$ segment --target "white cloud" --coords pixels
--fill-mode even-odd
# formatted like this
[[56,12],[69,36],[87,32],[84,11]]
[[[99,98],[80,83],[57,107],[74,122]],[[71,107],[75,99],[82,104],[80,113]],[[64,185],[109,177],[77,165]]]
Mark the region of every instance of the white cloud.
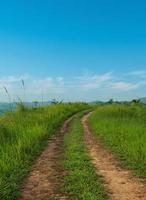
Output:
[[90,74],[82,76],[81,76],[77,78],[79,82],[80,86],[81,89],[85,90],[89,90],[96,89],[102,86],[107,84],[108,86],[108,82],[113,79],[112,72],[110,72],[103,74],[99,75],[93,74],[95,75],[88,75]]
[[[109,72],[101,74],[87,74],[76,77],[69,78],[71,79],[58,76],[59,77],[47,77],[41,78],[29,76],[30,75],[14,76],[0,77],[0,101],[6,100],[7,98],[3,87],[6,86],[13,99],[17,99],[18,95],[22,100],[24,97],[24,92],[22,86],[21,80],[23,79],[25,83],[26,95],[26,100],[35,100],[33,99],[41,100],[42,94],[44,95],[44,100],[48,100],[54,98],[68,100],[70,101],[75,100],[83,100],[95,98],[99,98],[100,97],[104,99],[111,97],[116,98],[114,97],[122,96],[130,94],[130,90],[133,96],[139,94],[143,94],[138,91],[144,91],[142,88],[146,85],[146,81],[142,76],[144,71],[137,71],[133,72],[129,72],[129,76],[120,75],[122,76],[116,76],[116,74],[112,72]],[[138,80],[131,78],[131,75],[135,76],[139,76]],[[98,97],[97,96],[98,93]]]
[[22,80],[22,79],[25,80],[26,80],[30,77],[28,75],[25,75],[21,76],[14,76],[0,77],[0,85],[9,84],[18,82]]
[[[25,81],[29,79],[29,76],[27,75],[24,75],[20,76],[10,76],[0,77],[0,93],[1,93],[0,97],[4,97],[1,95],[4,95],[4,87],[6,87],[10,94],[11,92],[11,94],[14,93],[21,87],[22,90],[22,85],[21,80],[22,81],[23,80]],[[17,86],[20,85],[21,85],[20,87]]]
[[111,88],[125,91],[136,89],[139,87],[139,84],[133,84],[125,82],[115,82],[117,83],[113,83],[111,86]]
[[[60,94],[64,89],[64,81],[63,77],[54,77],[56,78],[50,77],[46,77],[41,79],[34,77],[26,75],[21,75],[23,76],[14,76],[0,77],[0,101],[4,101],[7,100],[7,96],[5,92],[4,87],[6,87],[11,96],[11,98],[16,100],[18,97],[18,96],[22,99],[24,99],[24,91],[22,87],[22,80],[24,80],[26,93],[26,100],[31,100],[36,99],[34,98],[41,99],[42,92],[47,99],[48,99],[50,94],[51,95]],[[48,94],[48,98],[47,98],[47,94]]]
[[134,90],[138,89],[143,86],[146,85],[146,81],[141,81],[136,83],[122,82],[116,82],[112,84],[111,83],[111,88],[116,89],[122,91],[127,91]]
[[31,86],[30,91],[31,92],[33,88],[34,94],[42,94],[42,92],[45,94],[52,92],[57,93],[55,92],[60,93],[64,88],[64,81],[63,77],[58,77],[54,78],[50,77],[47,77],[43,79],[33,79],[32,82]]
[[146,71],[142,70],[136,70],[138,71],[133,71],[128,74],[130,75],[137,76],[141,78],[146,78]]

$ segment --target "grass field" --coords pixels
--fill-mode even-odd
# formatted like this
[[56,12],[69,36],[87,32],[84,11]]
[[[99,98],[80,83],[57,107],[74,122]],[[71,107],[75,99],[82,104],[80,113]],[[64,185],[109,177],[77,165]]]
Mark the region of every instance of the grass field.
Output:
[[79,115],[74,119],[68,132],[65,136],[64,143],[64,149],[65,155],[63,165],[65,169],[66,175],[64,181],[63,191],[65,192],[68,197],[69,195],[69,199],[74,200],[104,200],[108,199],[106,194],[103,189],[102,184],[101,178],[96,175],[95,172],[94,168],[92,165],[83,140],[84,140],[84,132],[80,120],[82,114]]
[[88,107],[86,104],[74,103],[76,104],[64,104],[52,105],[43,107],[28,109],[20,105],[18,110],[14,112],[10,112],[6,114],[0,118],[0,200],[14,200],[17,196],[23,179],[29,170],[32,164],[36,157],[41,151],[47,143],[50,136],[55,133],[56,129],[61,125],[66,118],[75,113]]
[[[65,119],[77,112],[91,108],[88,104],[79,103],[65,104],[61,103],[61,104],[47,106],[34,108],[27,108],[21,104],[18,107],[16,111],[6,113],[0,117],[0,199],[5,200],[15,200],[20,192],[20,188],[25,176],[27,175],[33,163],[47,144],[49,139],[63,123]],[[146,179],[146,108],[144,105],[136,104],[127,105],[121,104],[96,105],[94,113],[89,118],[89,124],[94,134],[103,141],[106,147],[112,150],[116,156],[120,159],[122,164],[131,169],[139,176]],[[106,200],[108,197],[103,188],[101,177],[97,176],[84,143],[84,131],[82,126],[80,120],[84,113],[83,111],[74,118],[68,131],[65,135],[62,149],[64,153],[62,164],[61,166],[65,174],[61,191],[62,191],[72,200],[98,200]]]
[[136,174],[141,177],[146,178],[146,106],[140,105],[134,104],[136,105],[105,105],[97,107],[96,111],[90,116],[89,123],[91,128],[94,134],[101,138],[104,142],[123,162],[123,164],[132,169],[133,169]]

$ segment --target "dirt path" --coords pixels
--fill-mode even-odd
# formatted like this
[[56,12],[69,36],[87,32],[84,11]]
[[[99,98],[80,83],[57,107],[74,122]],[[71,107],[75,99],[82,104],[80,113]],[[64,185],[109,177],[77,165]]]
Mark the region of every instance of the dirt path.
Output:
[[89,151],[91,157],[96,170],[97,170],[97,174],[101,175],[103,178],[105,182],[105,187],[109,193],[109,196],[111,200],[146,200],[146,185],[145,185],[137,178],[132,177],[132,173],[129,171],[121,168],[119,163],[118,162],[110,152],[104,148],[102,144],[93,136],[87,124],[87,120],[90,114],[86,114],[82,119],[82,123],[85,131],[85,142]]
[[64,195],[59,192],[60,182],[60,172],[59,165],[58,163],[60,159],[62,154],[61,149],[61,145],[63,141],[63,137],[65,132],[66,132],[68,125],[72,119],[74,117],[72,117],[67,120],[66,120],[64,124],[60,130],[52,139],[48,146],[43,152],[37,161],[25,182],[25,183],[22,189],[21,196],[17,199],[20,200],[63,200],[67,199]]

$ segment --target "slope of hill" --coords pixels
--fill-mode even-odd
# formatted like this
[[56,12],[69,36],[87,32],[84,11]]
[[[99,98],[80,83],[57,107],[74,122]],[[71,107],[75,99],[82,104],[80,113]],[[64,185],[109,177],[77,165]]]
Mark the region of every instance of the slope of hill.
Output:
[[[0,114],[2,114],[6,112],[12,110],[10,109],[14,110],[16,107],[16,103],[10,103],[12,104],[4,102],[0,102]],[[24,104],[28,107],[34,107],[44,105],[49,105],[50,103],[50,101],[46,101],[46,102],[41,103],[43,102],[25,102]]]
[[144,98],[140,98],[140,101],[145,104],[146,104],[146,97],[142,97]]

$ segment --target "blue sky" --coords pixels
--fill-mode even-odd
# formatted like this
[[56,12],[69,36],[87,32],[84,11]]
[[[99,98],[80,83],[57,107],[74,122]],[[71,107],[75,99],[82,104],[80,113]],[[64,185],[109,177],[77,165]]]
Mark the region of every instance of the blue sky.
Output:
[[0,1],[0,101],[6,101],[6,96],[2,86],[7,87],[13,99],[17,96],[23,97],[21,79],[25,79],[26,94],[26,100],[40,100],[42,92],[45,100],[54,98],[68,100],[84,100],[89,101],[98,99],[101,100],[106,100],[110,98],[119,99],[129,99],[144,96],[146,96],[146,0],[69,0],[12,0]]

